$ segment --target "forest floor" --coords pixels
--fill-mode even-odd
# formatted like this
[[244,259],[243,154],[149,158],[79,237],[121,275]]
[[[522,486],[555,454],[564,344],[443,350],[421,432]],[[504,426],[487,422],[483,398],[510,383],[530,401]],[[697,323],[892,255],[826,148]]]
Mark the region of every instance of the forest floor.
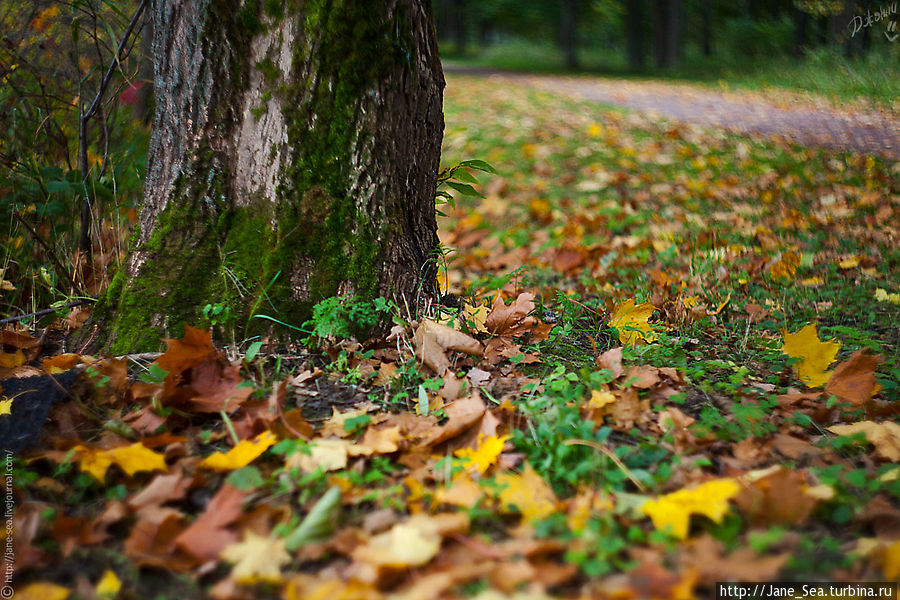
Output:
[[[210,337],[241,340],[241,332],[213,311],[162,354],[112,358],[52,354],[60,332],[4,332],[0,376],[82,371],[87,380],[77,401],[56,403],[37,449],[7,463],[12,484],[16,597],[382,599],[707,598],[722,581],[882,581],[900,578],[900,244],[900,162],[887,156],[795,145],[789,139],[739,135],[561,95],[512,79],[448,74],[444,165],[470,160],[446,189],[456,197],[439,207],[444,301],[414,323],[388,303],[325,302],[308,325],[318,333],[306,347],[288,349],[251,340],[223,345]],[[375,310],[395,317],[390,337],[359,342],[347,332]],[[0,403],[12,419],[24,409],[21,396]],[[78,326],[76,313],[57,327]]]

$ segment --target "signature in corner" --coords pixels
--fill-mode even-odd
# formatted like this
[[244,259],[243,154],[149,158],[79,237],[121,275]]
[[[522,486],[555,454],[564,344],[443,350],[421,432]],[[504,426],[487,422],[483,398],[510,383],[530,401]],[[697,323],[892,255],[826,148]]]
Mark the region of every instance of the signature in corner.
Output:
[[853,37],[862,29],[870,27],[875,23],[882,21],[886,21],[886,26],[885,37],[891,42],[895,41],[900,35],[897,31],[897,21],[891,17],[897,14],[897,2],[894,2],[889,5],[881,8],[873,13],[867,9],[865,16],[861,15],[855,16],[848,25],[852,30],[851,37]]

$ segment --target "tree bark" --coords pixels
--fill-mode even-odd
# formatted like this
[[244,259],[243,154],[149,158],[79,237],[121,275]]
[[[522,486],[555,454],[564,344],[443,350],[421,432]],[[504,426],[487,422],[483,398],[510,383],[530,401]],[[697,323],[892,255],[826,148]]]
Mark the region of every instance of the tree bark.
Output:
[[560,39],[560,43],[564,58],[564,66],[568,69],[577,69],[579,64],[577,53],[577,20],[578,0],[563,0],[561,4]]
[[633,0],[626,3],[626,9],[625,20],[628,63],[631,70],[642,70],[645,65],[644,24],[644,11],[643,6],[644,0]]
[[297,326],[310,316],[313,304],[334,294],[392,298],[411,309],[436,293],[434,255],[437,245],[434,198],[443,126],[442,103],[443,80],[428,0],[381,0],[363,3],[334,0],[153,0],[156,109],[143,205],[130,253],[96,312],[107,347],[118,353],[158,348],[160,336],[179,336],[183,323],[199,323],[205,303],[225,303],[252,332],[272,325],[272,321],[250,318],[259,313]]

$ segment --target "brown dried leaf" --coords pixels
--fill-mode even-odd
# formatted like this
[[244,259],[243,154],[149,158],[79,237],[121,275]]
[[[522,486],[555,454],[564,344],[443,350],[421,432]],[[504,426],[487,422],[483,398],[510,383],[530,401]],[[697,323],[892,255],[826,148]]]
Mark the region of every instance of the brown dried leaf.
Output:
[[446,354],[446,350],[454,350],[480,356],[484,353],[480,342],[461,332],[426,318],[415,331],[414,342],[416,358],[422,362],[441,377],[449,367],[450,361]]

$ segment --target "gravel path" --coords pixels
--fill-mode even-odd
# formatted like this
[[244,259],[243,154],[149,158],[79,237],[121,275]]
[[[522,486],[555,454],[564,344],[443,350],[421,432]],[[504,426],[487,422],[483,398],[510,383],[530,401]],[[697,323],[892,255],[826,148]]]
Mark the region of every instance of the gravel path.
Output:
[[738,133],[783,137],[803,145],[848,150],[900,159],[900,117],[885,111],[847,107],[836,108],[827,101],[781,90],[767,92],[719,90],[695,85],[656,81],[639,81],[592,77],[546,76],[499,73],[483,70],[446,67],[446,72],[463,72],[513,80],[550,91],[602,103],[625,107],[679,121],[718,128]]

